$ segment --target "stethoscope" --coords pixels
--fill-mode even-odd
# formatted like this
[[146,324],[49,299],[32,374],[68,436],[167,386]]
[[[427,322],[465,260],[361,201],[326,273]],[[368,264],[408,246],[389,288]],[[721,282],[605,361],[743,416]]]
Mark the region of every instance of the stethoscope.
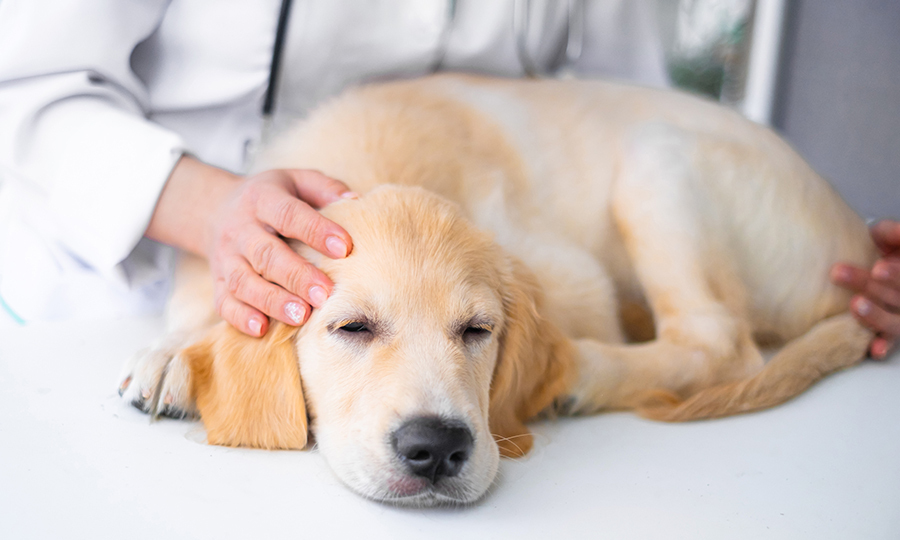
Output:
[[[532,78],[544,77],[550,75],[540,69],[529,51],[527,40],[531,0],[514,0],[513,25],[517,57],[526,76]],[[292,0],[282,0],[278,19],[268,84],[265,95],[262,112],[265,117],[269,117],[274,109],[276,92],[288,22]],[[582,56],[585,27],[584,22],[584,0],[567,0],[567,36],[564,65],[572,65]],[[439,70],[445,56],[451,31],[457,13],[457,0],[448,0],[446,17],[435,56],[431,66],[432,73]]]

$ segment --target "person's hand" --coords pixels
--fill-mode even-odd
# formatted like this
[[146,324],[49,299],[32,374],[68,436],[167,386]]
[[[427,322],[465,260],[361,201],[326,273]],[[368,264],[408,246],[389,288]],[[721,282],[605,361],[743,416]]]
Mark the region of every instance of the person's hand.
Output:
[[254,336],[264,335],[267,329],[266,315],[291,325],[303,324],[310,313],[310,306],[319,307],[330,294],[333,284],[321,271],[295,253],[280,236],[299,240],[331,258],[344,258],[352,249],[351,237],[343,228],[322,216],[317,209],[342,198],[355,196],[347,186],[316,171],[278,169],[261,173],[242,182],[212,219],[207,254],[215,285],[215,303],[217,312],[227,321],[245,333]]
[[832,281],[837,285],[855,292],[850,305],[852,312],[864,325],[876,332],[876,336],[870,345],[870,356],[877,359],[884,358],[889,353],[900,337],[900,222],[889,220],[883,220],[871,227],[871,236],[883,256],[869,270],[844,263],[834,265],[831,272]]
[[207,257],[214,280],[216,310],[220,316],[242,332],[252,336],[263,336],[268,328],[268,316],[294,326],[304,323],[311,311],[311,306],[319,307],[331,293],[333,284],[321,271],[295,253],[279,235],[299,240],[331,258],[344,258],[352,249],[352,239],[343,228],[322,216],[317,209],[342,198],[356,197],[345,184],[312,170],[270,170],[246,179],[208,165],[185,155],[177,164],[160,197],[145,236]]

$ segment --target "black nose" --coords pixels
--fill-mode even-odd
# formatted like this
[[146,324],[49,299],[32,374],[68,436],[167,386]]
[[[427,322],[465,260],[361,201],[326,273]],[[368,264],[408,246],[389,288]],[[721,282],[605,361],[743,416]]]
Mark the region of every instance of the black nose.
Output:
[[470,455],[474,441],[469,430],[460,424],[446,421],[435,417],[419,417],[406,422],[392,434],[392,445],[401,461],[405,463],[412,474],[429,479],[433,483],[444,477],[452,477],[458,474]]

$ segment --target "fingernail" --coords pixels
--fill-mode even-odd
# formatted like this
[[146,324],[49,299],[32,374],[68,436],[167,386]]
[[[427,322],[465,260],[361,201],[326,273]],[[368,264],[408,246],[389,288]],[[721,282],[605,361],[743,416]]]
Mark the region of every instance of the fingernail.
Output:
[[334,236],[329,236],[325,242],[326,248],[333,258],[342,258],[346,257],[348,250],[347,244],[341,239]]
[[351,191],[347,191],[340,195],[341,198],[348,199],[357,199],[359,198],[359,194],[355,192]]
[[864,316],[868,315],[871,311],[872,306],[870,302],[864,299],[859,299],[856,303],[856,310],[859,315]]
[[306,310],[305,307],[298,303],[294,302],[290,302],[285,305],[284,311],[287,317],[296,324],[302,324],[306,314]]
[[251,317],[248,323],[248,327],[253,335],[257,336],[261,335],[262,323],[257,317]]
[[878,263],[873,267],[872,274],[876,279],[886,280],[890,278],[890,272],[887,265],[882,263]]
[[838,267],[834,269],[834,274],[835,279],[842,282],[848,282],[851,278],[851,273],[849,269],[845,267]]
[[309,298],[314,307],[320,307],[327,299],[327,294],[323,288],[319,286],[314,286],[309,289]]

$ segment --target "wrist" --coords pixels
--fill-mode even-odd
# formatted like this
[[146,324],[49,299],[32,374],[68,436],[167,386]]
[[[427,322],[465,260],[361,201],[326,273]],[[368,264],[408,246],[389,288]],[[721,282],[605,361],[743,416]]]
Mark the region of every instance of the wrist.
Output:
[[204,163],[188,155],[184,155],[175,166],[159,198],[145,236],[152,239],[201,256],[206,257],[211,240],[213,223],[214,218],[222,206],[231,196],[242,180],[240,176]]

